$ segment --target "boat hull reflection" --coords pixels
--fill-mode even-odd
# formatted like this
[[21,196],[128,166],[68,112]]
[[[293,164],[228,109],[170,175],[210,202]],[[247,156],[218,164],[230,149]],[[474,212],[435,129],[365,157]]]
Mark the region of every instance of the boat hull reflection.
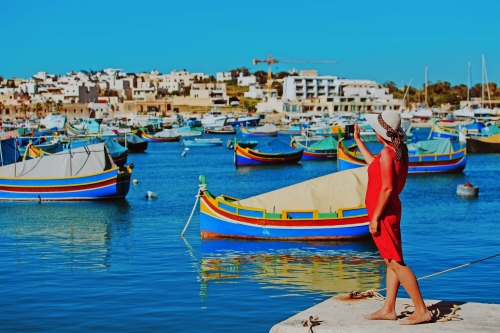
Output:
[[263,285],[263,288],[275,288],[289,292],[324,292],[325,296],[352,291],[364,291],[370,289],[380,289],[385,275],[385,266],[379,255],[375,246],[372,241],[347,242],[277,242],[226,240],[204,240],[201,244],[202,256],[200,274],[201,282],[206,283],[213,281],[219,283],[224,280],[245,279],[254,280]]

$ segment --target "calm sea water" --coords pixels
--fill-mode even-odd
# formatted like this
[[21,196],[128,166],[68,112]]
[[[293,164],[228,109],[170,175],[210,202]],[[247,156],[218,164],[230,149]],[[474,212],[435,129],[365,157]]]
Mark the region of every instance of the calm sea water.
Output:
[[[335,162],[304,162],[292,166],[234,168],[232,152],[223,147],[190,149],[186,157],[180,157],[184,147],[177,143],[151,144],[146,153],[128,156],[135,165],[133,177],[140,182],[132,188],[125,202],[51,203],[1,203],[0,236],[0,289],[0,331],[33,332],[127,332],[150,331],[205,332],[233,332],[243,329],[248,332],[267,332],[272,325],[337,293],[383,287],[385,283],[385,268],[372,242],[312,243],[231,241],[201,241],[199,234],[199,215],[197,211],[183,239],[180,235],[194,204],[200,174],[206,175],[210,192],[243,198],[337,171]],[[498,181],[500,155],[470,155],[465,172],[459,174],[410,176],[402,196],[404,208],[402,225],[405,259],[419,277],[495,254],[499,251],[500,235],[498,218],[500,185]],[[421,288],[425,298],[494,303],[500,304],[500,257],[422,281]],[[461,199],[456,196],[456,186],[469,180],[481,188],[478,199]],[[149,201],[145,196],[147,189],[156,192],[159,199]],[[423,139],[429,132],[415,131]],[[399,297],[408,296],[401,289]]]

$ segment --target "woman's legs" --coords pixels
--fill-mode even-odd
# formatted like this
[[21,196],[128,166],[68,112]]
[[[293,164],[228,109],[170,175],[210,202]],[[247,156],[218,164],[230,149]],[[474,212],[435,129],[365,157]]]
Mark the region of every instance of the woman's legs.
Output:
[[389,260],[385,259],[387,265],[386,282],[386,295],[384,304],[382,308],[370,316],[377,318],[381,316],[384,316],[395,313],[395,309],[396,299],[397,294],[400,284],[399,280],[396,274],[389,265]]
[[[388,266],[388,273],[390,269],[395,274],[398,281],[402,284],[404,288],[411,298],[413,302],[415,307],[415,311],[408,319],[412,320],[417,319],[421,317],[428,312],[428,310],[423,300],[419,287],[418,283],[414,274],[410,268],[403,263],[399,263],[394,260],[390,260],[385,259]],[[388,283],[388,287],[386,301],[389,296],[389,280]],[[394,296],[394,302],[395,300],[395,294]],[[393,297],[392,293],[390,296]],[[397,288],[396,291],[397,294]]]

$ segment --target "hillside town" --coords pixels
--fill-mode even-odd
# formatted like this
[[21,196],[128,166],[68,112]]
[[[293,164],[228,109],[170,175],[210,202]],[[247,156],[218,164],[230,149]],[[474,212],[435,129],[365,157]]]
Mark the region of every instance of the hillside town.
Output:
[[52,112],[64,115],[70,120],[87,117],[106,118],[125,117],[131,114],[158,116],[166,116],[176,113],[201,114],[215,107],[223,111],[269,113],[298,112],[335,113],[340,111],[351,112],[367,112],[399,109],[402,101],[389,94],[389,89],[374,81],[357,79],[344,79],[336,76],[320,75],[315,70],[299,71],[292,71],[285,77],[264,82],[246,70],[223,72],[219,72],[212,76],[202,73],[192,73],[186,70],[174,70],[166,75],[154,70],[148,73],[127,73],[123,69],[107,68],[100,71],[80,71],[57,75],[41,71],[28,78],[0,78],[0,115],[3,122],[43,118]]

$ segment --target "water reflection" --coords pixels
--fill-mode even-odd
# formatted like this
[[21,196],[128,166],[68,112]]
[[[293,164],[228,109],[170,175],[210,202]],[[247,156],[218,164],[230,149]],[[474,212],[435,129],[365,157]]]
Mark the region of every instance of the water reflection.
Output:
[[314,293],[320,292],[326,295],[330,295],[347,292],[353,290],[363,290],[380,288],[385,268],[372,241],[344,243],[277,242],[239,241],[231,240],[206,240],[201,243],[202,256],[200,271],[201,292],[203,297],[208,289],[208,284],[215,283],[233,282],[239,279],[253,280],[261,284],[263,288],[275,288],[287,292]]
[[113,239],[128,238],[132,230],[130,214],[130,205],[125,201],[110,202],[56,203],[14,203],[4,204],[2,208],[3,219],[0,223],[0,236],[4,244],[14,247],[17,258],[17,269],[22,270],[30,265],[46,265],[49,270],[57,267],[72,268],[108,269],[109,265],[108,261]]

